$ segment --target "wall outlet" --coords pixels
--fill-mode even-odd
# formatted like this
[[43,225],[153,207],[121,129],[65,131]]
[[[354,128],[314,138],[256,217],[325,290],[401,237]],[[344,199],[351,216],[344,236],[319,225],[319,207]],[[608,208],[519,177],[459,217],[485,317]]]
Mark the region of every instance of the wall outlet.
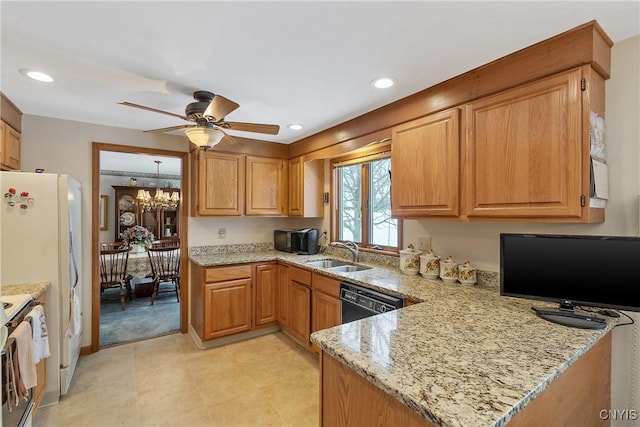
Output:
[[418,237],[418,249],[422,251],[426,251],[430,249],[431,247],[431,237],[427,235],[423,235]]
[[225,239],[226,237],[226,228],[219,228],[218,232],[219,236],[219,239]]

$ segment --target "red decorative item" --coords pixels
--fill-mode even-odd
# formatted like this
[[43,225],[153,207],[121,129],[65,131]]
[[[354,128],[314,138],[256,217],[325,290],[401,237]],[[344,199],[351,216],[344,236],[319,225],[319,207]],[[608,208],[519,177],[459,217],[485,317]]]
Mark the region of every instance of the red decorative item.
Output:
[[17,203],[21,209],[27,209],[34,204],[35,199],[33,197],[29,197],[29,191],[22,191],[19,196],[18,196],[15,188],[9,188],[7,192],[4,194],[4,198],[9,200],[7,200],[8,206],[15,206]]

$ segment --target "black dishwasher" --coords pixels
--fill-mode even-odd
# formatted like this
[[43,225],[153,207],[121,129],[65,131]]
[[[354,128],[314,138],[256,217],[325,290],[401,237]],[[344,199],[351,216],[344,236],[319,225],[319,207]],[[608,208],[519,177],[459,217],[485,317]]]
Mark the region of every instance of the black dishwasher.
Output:
[[347,282],[341,282],[340,287],[341,313],[343,324],[378,314],[394,310],[403,307],[404,303],[403,299],[389,295]]

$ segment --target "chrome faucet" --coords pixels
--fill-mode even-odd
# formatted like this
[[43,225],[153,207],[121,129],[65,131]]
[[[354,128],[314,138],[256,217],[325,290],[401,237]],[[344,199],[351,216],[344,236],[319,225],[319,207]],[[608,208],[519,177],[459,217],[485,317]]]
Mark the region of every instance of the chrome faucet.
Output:
[[331,242],[330,245],[335,246],[343,247],[349,250],[351,253],[353,257],[353,262],[357,264],[359,257],[359,249],[356,243],[352,241],[348,241],[342,242],[337,241],[335,242]]

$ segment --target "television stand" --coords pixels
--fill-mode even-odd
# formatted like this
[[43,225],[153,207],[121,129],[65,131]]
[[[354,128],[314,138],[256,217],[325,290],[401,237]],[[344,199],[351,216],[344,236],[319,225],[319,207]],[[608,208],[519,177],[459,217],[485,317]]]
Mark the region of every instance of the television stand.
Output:
[[584,329],[602,329],[606,327],[606,320],[601,318],[589,315],[577,313],[571,309],[559,308],[547,308],[531,307],[539,317],[548,321],[566,326]]

